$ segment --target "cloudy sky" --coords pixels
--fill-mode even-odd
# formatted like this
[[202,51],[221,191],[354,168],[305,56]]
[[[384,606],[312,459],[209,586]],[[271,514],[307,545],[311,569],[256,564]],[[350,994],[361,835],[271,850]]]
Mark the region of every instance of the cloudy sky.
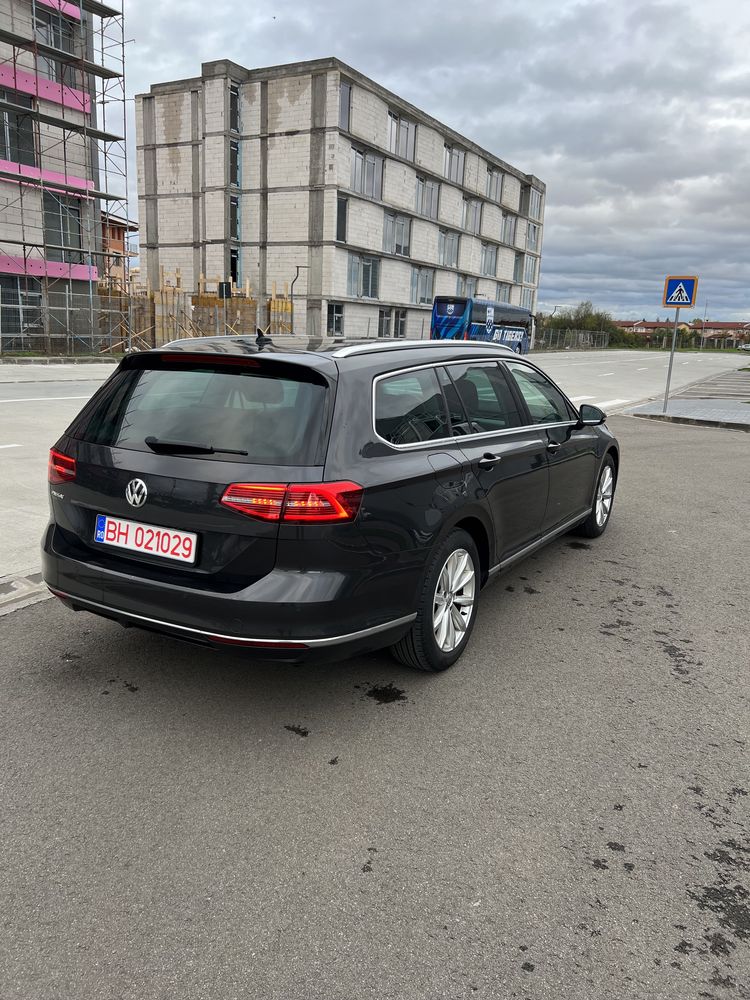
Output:
[[667,318],[660,299],[665,274],[699,274],[698,317],[750,320],[750,9],[745,0],[684,0],[680,3],[633,0],[461,0],[380,0],[376,4],[352,0],[211,0],[126,0],[129,95],[144,91],[153,83],[197,75],[201,62],[227,57],[249,68],[334,55],[548,185],[539,309],[544,311],[587,299],[623,318]]

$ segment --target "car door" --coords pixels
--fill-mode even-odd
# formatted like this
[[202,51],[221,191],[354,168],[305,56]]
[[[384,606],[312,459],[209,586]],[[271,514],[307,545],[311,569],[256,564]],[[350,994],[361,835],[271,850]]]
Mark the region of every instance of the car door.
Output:
[[[457,440],[451,436],[443,394],[434,365],[389,372],[374,378],[373,407],[374,429],[379,442],[365,449],[367,461],[358,473],[359,481],[367,489],[368,533],[383,551],[398,551],[406,555],[428,543],[447,512],[465,504],[467,492],[464,458]],[[329,451],[328,462],[336,470],[335,475],[351,467],[355,457],[346,452],[338,454]],[[339,443],[345,440],[347,449],[351,446],[350,436],[340,436]],[[350,404],[361,408],[361,393]]]
[[594,427],[577,427],[578,414],[559,389],[540,371],[531,365],[521,361],[504,362],[528,412],[528,418],[539,434],[544,437],[549,464],[549,497],[543,523],[543,533],[552,531],[579,515],[585,514],[591,506],[597,463],[597,433]]
[[459,435],[461,450],[482,498],[488,505],[495,529],[496,543],[495,563],[499,563],[537,538],[540,533],[547,504],[548,483],[547,442],[545,435],[534,427],[524,426],[524,416],[503,371],[496,361],[477,361],[447,364],[441,371],[441,379],[448,405],[454,435]]

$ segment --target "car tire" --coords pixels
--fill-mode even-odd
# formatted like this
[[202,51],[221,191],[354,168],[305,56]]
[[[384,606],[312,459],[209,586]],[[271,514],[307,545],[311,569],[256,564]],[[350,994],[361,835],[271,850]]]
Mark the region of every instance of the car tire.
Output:
[[575,533],[590,538],[599,537],[605,531],[610,519],[613,504],[616,485],[616,472],[614,462],[611,456],[607,455],[601,467],[597,481],[592,510],[587,519],[575,529]]
[[426,569],[416,618],[408,634],[391,648],[391,652],[399,662],[415,669],[430,672],[440,672],[452,666],[466,649],[476,619],[481,581],[479,556],[473,539],[464,530],[456,529],[435,549]]

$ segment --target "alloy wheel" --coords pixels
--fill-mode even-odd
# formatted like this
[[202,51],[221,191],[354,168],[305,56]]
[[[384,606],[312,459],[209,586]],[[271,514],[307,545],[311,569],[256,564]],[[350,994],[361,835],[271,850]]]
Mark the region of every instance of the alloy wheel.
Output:
[[599,528],[603,527],[609,516],[613,499],[614,487],[614,479],[612,470],[609,465],[605,465],[600,477],[596,497],[596,521]]
[[442,652],[448,653],[454,650],[462,643],[474,610],[476,591],[476,574],[474,564],[469,552],[459,547],[448,556],[439,575],[433,602],[433,627],[435,639],[438,647]]

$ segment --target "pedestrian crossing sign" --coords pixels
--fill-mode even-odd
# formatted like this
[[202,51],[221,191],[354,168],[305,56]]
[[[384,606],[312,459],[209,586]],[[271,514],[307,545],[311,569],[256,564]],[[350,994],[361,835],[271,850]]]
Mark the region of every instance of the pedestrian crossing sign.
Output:
[[693,308],[696,302],[698,282],[698,276],[669,276],[665,279],[663,299],[663,307]]

